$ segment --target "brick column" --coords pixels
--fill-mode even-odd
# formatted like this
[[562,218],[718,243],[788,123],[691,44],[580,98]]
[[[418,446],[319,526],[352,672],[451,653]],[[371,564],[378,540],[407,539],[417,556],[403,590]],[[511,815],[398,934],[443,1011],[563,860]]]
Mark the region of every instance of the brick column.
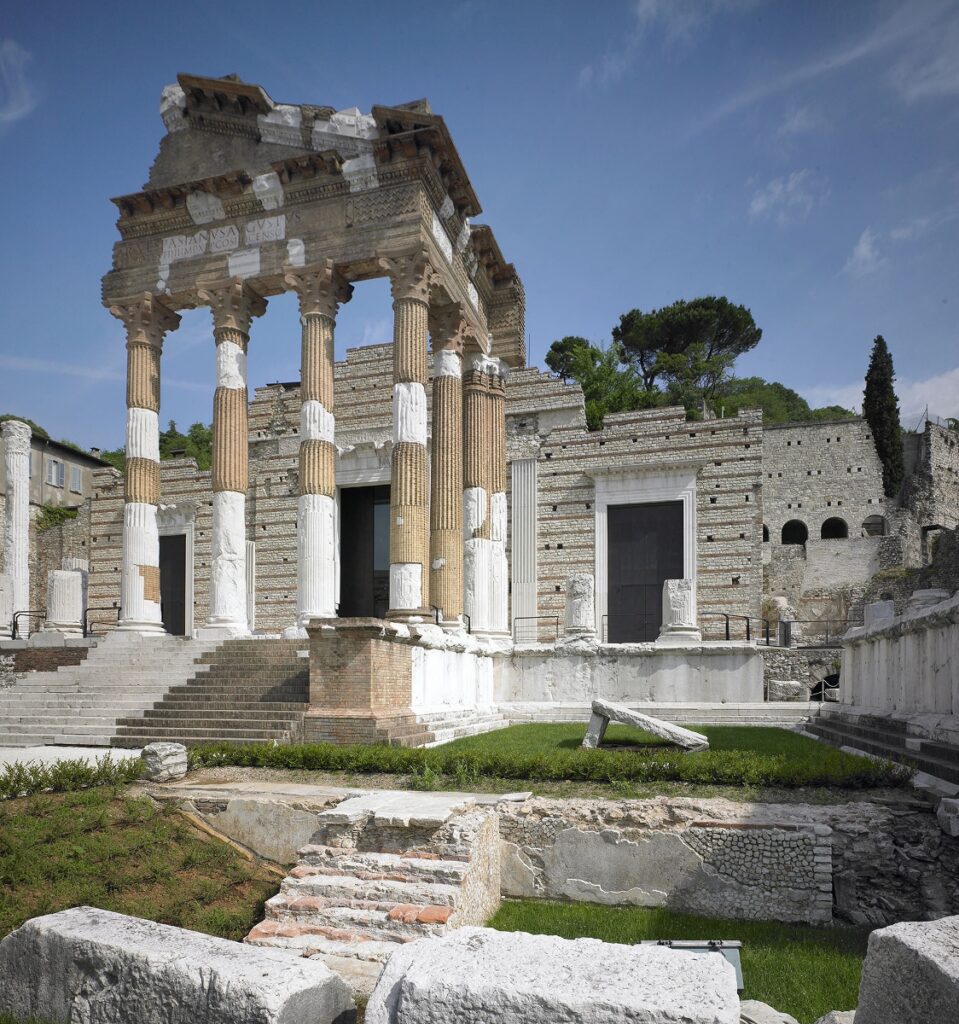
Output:
[[490,510],[491,478],[491,404],[490,396],[492,361],[482,353],[472,353],[467,357],[463,383],[464,462],[464,612],[469,618],[473,632],[487,632],[490,627],[492,560]]
[[489,398],[490,442],[488,448],[489,460],[491,570],[489,630],[505,635],[511,632],[509,618],[509,575],[506,551],[507,536],[506,449],[505,386],[508,366],[502,359],[495,359],[491,368]]
[[251,319],[265,313],[266,301],[238,278],[198,292],[200,301],[211,307],[217,356],[217,384],[214,399],[212,455],[213,518],[209,616],[206,626],[199,632],[202,637],[238,636],[249,633],[247,610],[245,506],[248,476],[247,350]]
[[430,594],[432,604],[441,610],[441,621],[452,626],[461,624],[463,608],[463,432],[462,349],[466,322],[461,305],[454,304],[437,310],[432,322],[433,374],[430,523]]
[[390,617],[404,619],[429,616],[429,528],[427,460],[426,367],[430,280],[432,269],[425,251],[379,261],[391,278],[394,311],[393,440],[391,476],[390,571]]
[[301,633],[311,617],[330,618],[336,615],[337,587],[338,530],[335,494],[334,328],[338,306],[349,299],[353,289],[335,269],[332,260],[322,265],[286,273],[284,282],[299,295],[302,331],[300,435],[299,458],[299,494],[297,512],[297,618],[294,631]]
[[122,545],[120,629],[148,634],[164,633],[160,603],[159,546],[157,511],[160,495],[159,432],[158,416],[160,400],[160,360],[164,335],[178,326],[181,318],[148,292],[129,303],[111,307],[110,312],[124,323],[127,333],[127,407],[124,512]]

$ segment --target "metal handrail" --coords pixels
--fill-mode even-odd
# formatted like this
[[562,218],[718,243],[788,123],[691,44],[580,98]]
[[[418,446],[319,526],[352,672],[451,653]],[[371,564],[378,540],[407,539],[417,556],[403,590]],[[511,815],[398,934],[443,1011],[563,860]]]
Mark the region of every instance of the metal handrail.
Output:
[[[15,612],[12,619],[12,626],[11,639],[19,639],[19,620],[21,616],[31,617],[32,616],[39,617],[46,620],[46,609],[42,610],[23,610]],[[27,636],[23,639],[28,639],[31,634],[28,630]]]
[[[91,626],[90,613],[99,611],[106,612],[115,612],[116,616],[116,621],[119,621],[121,608],[114,606],[100,608],[92,607],[87,607],[84,612],[82,626],[82,634],[85,639],[92,635]],[[106,619],[94,620],[102,624],[108,624],[114,620]]]
[[539,622],[544,621],[554,623],[554,635],[557,640],[560,635],[560,619],[558,615],[546,615],[542,616],[522,616],[514,617],[513,624],[513,635],[515,640],[519,643],[520,639],[517,629],[517,624],[521,622],[528,622],[532,621],[537,623],[534,642],[539,642]]

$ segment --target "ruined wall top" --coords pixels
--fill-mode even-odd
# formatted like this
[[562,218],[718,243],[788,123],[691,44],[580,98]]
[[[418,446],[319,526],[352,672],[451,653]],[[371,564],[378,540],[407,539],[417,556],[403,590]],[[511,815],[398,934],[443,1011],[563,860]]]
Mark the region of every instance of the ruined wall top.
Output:
[[162,93],[160,112],[167,131],[143,191],[115,198],[121,241],[114,246],[113,269],[103,278],[104,303],[116,306],[149,292],[174,310],[203,304],[199,294],[212,282],[240,278],[263,297],[285,291],[288,271],[332,261],[347,281],[383,276],[394,257],[418,252],[428,272],[431,303],[461,303],[479,347],[516,367],[525,364],[524,291],[514,267],[506,262],[489,227],[470,223],[482,210],[443,118],[424,100],[392,106],[375,105],[370,113],[313,105],[277,104],[262,87],[232,77],[210,78],[183,74]]

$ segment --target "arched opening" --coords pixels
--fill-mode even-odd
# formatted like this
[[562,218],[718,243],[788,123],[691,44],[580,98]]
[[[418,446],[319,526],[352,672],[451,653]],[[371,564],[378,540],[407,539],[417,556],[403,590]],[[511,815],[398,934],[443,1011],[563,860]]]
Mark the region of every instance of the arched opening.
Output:
[[762,540],[764,543],[769,542],[770,536],[768,526],[763,525],[762,530]]
[[839,517],[831,517],[824,522],[821,528],[821,539],[844,539],[848,538],[848,526],[845,520]]
[[796,545],[801,545],[805,544],[808,538],[808,530],[805,524],[799,520],[790,520],[783,526],[781,536],[781,541],[783,545],[795,544]]
[[862,535],[866,537],[872,537],[876,536],[881,537],[886,535],[886,529],[887,525],[884,517],[880,515],[873,515],[866,518],[862,524]]

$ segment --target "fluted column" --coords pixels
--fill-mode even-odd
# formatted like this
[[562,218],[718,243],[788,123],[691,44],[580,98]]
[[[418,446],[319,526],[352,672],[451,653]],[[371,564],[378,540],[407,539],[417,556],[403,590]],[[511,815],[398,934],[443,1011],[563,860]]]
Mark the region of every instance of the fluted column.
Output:
[[[3,572],[8,579],[9,607],[4,607],[0,630],[7,635],[12,635],[13,617],[17,611],[30,611],[29,526],[30,450],[32,430],[27,423],[17,420],[8,420],[1,425],[5,448],[4,461],[6,484],[6,504],[3,546]],[[25,629],[30,625],[20,620]]]
[[430,275],[432,271],[426,251],[379,261],[391,278],[394,311],[393,436],[391,476],[390,571],[390,617],[404,619],[424,617],[429,614],[429,515],[428,502],[426,380]]
[[247,350],[252,319],[265,313],[266,301],[238,278],[198,291],[199,300],[211,308],[216,349],[217,378],[214,399],[212,464],[213,513],[209,616],[205,627],[199,631],[201,637],[243,636],[249,632],[247,606],[245,502],[248,482]]
[[463,384],[464,480],[464,613],[468,616],[472,632],[488,632],[491,625],[492,550],[491,535],[490,498],[492,491],[490,446],[491,442],[491,376],[496,364],[481,352],[467,355]]
[[120,629],[148,634],[160,634],[164,631],[160,602],[159,547],[157,511],[160,495],[159,431],[160,361],[164,335],[179,325],[180,317],[148,292],[130,303],[111,307],[110,312],[124,322],[127,332],[127,409],[124,514],[122,544]]
[[488,446],[490,499],[490,539],[492,547],[491,561],[490,608],[489,628],[492,633],[510,634],[509,611],[509,574],[506,550],[507,540],[506,449],[505,389],[508,366],[500,359],[495,359],[490,377],[489,408],[490,442]]
[[462,360],[463,336],[467,326],[462,307],[456,304],[440,308],[433,318],[431,334],[433,353],[430,526],[430,602],[441,611],[441,622],[450,626],[460,624],[463,610],[463,425]]
[[284,282],[299,294],[302,331],[299,484],[297,519],[297,620],[293,632],[301,633],[311,617],[335,617],[338,546],[338,529],[335,493],[334,328],[338,306],[349,299],[353,289],[335,269],[332,260],[319,266],[288,272]]

